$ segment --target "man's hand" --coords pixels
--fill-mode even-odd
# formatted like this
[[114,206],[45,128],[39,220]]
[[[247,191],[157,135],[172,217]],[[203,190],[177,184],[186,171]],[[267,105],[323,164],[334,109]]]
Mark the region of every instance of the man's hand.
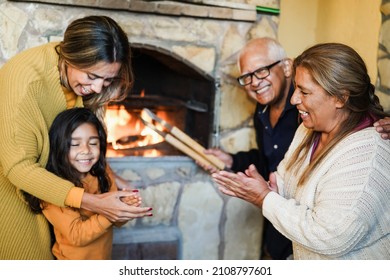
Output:
[[[206,149],[204,152],[204,154],[209,155],[213,155],[219,159],[224,163],[226,168],[229,169],[232,167],[233,161],[232,156],[229,154],[225,152],[220,149],[216,148],[211,148],[213,149]],[[206,171],[210,173],[214,173],[218,171],[219,171],[215,166],[211,165],[204,165],[204,164],[197,161],[196,162],[197,164]]]
[[383,119],[381,119],[374,123],[374,127],[375,127],[377,132],[380,133],[382,138],[385,139],[390,139],[390,117],[386,117]]

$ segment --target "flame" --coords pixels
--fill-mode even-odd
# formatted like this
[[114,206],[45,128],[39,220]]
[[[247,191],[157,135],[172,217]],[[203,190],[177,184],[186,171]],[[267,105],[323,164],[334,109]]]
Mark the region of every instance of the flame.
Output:
[[[148,127],[144,125],[140,119],[127,111],[124,105],[118,106],[109,106],[104,117],[107,129],[107,142],[112,144],[112,148],[116,150],[140,147],[156,144],[164,141],[164,138]],[[120,140],[133,136],[140,139],[134,143],[123,144]],[[158,156],[160,152],[155,149],[152,149],[145,151],[144,156]]]
[[145,157],[156,157],[161,156],[161,152],[156,149],[152,149],[145,151],[144,156]]
[[119,108],[115,107],[109,107],[106,112],[104,120],[107,127],[107,143],[113,143],[114,149],[116,148],[114,145],[118,139],[126,136],[127,132],[127,125],[132,118],[123,105],[120,105]]

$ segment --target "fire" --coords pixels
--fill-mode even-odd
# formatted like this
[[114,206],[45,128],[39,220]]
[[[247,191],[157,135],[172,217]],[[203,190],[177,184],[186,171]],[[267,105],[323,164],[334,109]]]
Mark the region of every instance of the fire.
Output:
[[[124,105],[119,106],[109,106],[105,115],[105,122],[107,129],[107,142],[111,144],[114,150],[133,149],[153,145],[161,142],[165,139],[157,134],[151,129],[145,126],[136,114],[127,111]],[[143,153],[144,156],[158,156],[158,152],[152,149]]]
[[115,143],[117,139],[121,138],[121,137],[125,136],[126,132],[125,131],[127,130],[126,126],[132,118],[130,114],[128,113],[123,105],[122,104],[119,108],[119,109],[111,107],[107,109],[105,117],[105,123],[107,127],[107,142],[110,143]]

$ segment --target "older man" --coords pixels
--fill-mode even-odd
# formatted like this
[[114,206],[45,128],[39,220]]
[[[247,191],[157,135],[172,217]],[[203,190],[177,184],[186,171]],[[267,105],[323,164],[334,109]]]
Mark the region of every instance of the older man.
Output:
[[[247,94],[257,102],[254,118],[254,125],[256,132],[258,149],[233,154],[229,154],[219,149],[209,149],[204,152],[208,154],[212,154],[224,161],[227,167],[234,171],[244,171],[250,164],[254,164],[267,180],[269,173],[275,171],[277,166],[284,156],[292,140],[298,125],[298,110],[289,102],[293,92],[292,77],[292,60],[286,57],[284,49],[276,40],[269,38],[259,38],[251,41],[240,51],[238,64],[241,75],[237,80],[241,86],[245,88]],[[266,219],[264,225],[262,251],[260,257],[264,259],[288,259],[292,253],[292,247],[291,242],[276,230]],[[211,172],[217,171],[212,166],[201,166]]]

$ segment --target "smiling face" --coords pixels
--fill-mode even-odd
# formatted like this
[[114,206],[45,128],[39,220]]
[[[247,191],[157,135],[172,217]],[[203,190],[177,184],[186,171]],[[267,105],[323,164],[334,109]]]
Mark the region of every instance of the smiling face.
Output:
[[[289,72],[285,72],[285,61],[281,61],[270,69],[270,75],[263,79],[259,79],[254,76],[252,78],[252,83],[245,86],[245,90],[251,98],[263,105],[275,105],[279,104],[284,105],[289,83],[288,84],[287,79]],[[259,68],[269,65],[277,61],[277,59],[272,59],[270,56],[266,47],[258,48],[260,47],[247,50],[240,58],[240,65],[241,75],[253,72]]]
[[83,123],[73,131],[71,138],[71,144],[68,156],[69,161],[72,166],[81,173],[85,175],[89,172],[94,164],[98,161],[100,154],[100,147],[99,136],[97,130],[93,124],[87,123]]
[[114,79],[118,79],[118,74],[121,68],[121,64],[117,62],[112,63],[100,62],[94,66],[88,69],[81,70],[68,64],[67,70],[67,74],[68,82],[70,86],[77,96],[84,96],[96,93],[100,93],[104,87],[108,87],[112,83]]
[[318,83],[314,81],[311,75],[307,69],[300,66],[296,67],[295,80],[295,85],[296,87],[293,95],[291,98],[291,103],[296,106],[299,111],[302,120],[305,127],[317,131],[329,134],[336,133],[345,116],[345,112],[343,108],[345,104],[335,97],[329,95]]

